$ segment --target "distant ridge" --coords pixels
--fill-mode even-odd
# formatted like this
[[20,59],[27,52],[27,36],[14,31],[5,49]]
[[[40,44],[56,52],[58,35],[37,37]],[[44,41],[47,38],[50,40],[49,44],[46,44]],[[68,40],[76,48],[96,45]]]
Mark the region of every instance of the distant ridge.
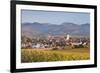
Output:
[[[78,35],[81,36],[79,35],[84,36],[89,36],[90,34],[90,24],[88,23],[79,25],[77,24],[64,22],[64,23],[57,25],[57,24],[43,23],[35,22],[33,23],[22,23],[22,35],[30,36],[34,35],[32,36],[39,35],[49,35],[47,34],[56,35],[62,35],[66,33],[68,33],[72,35]],[[30,35],[28,34],[31,33]]]

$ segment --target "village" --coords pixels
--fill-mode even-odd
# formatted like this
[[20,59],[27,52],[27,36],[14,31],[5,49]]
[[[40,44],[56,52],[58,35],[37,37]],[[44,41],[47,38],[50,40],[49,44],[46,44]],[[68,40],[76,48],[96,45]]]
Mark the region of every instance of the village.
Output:
[[78,37],[77,38],[73,37],[75,38],[71,37],[68,33],[67,35],[61,36],[52,36],[50,35],[46,38],[45,39],[37,37],[38,38],[32,39],[28,38],[24,36],[22,38],[21,44],[21,48],[25,48],[28,49],[26,48],[39,49],[50,49],[59,50],[63,49],[67,47],[76,48],[84,48],[89,47],[90,43],[89,38],[84,38],[86,37],[82,38]]

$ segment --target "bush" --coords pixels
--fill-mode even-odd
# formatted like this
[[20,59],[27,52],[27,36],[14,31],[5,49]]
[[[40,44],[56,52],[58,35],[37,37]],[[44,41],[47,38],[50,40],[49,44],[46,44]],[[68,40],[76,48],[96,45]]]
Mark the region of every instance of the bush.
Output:
[[58,48],[56,47],[54,48],[51,49],[53,50],[58,50]]
[[74,45],[74,48],[84,48],[84,46],[82,45]]

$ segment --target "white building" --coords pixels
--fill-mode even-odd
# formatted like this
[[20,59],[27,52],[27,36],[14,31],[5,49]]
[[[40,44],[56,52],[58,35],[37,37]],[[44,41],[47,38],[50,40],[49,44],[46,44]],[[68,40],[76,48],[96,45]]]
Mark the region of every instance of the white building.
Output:
[[66,36],[66,40],[69,40],[70,39],[70,35],[68,33]]

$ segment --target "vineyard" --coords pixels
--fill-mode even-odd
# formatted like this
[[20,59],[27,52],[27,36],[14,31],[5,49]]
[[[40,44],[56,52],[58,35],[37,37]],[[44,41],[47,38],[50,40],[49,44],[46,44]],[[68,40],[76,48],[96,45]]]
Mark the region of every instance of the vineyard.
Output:
[[87,48],[80,48],[76,49],[78,48],[73,49],[69,49],[59,50],[55,50],[41,49],[32,49],[28,48],[30,49],[21,49],[21,61],[22,63],[35,62],[43,62],[58,61],[69,61],[74,60],[72,61],[77,60],[86,60],[90,59],[90,52],[89,54],[90,50]]

